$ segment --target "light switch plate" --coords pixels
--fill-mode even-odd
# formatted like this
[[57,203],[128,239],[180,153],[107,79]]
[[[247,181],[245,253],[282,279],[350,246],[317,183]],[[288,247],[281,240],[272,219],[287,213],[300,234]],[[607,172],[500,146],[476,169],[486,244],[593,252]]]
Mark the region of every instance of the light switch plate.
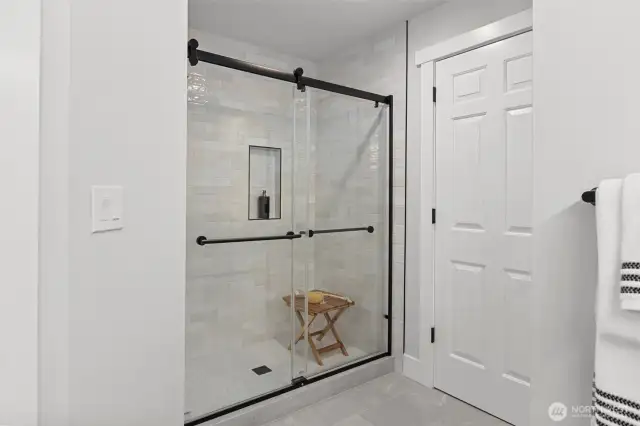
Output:
[[92,233],[123,229],[124,226],[123,197],[123,188],[120,186],[92,186]]

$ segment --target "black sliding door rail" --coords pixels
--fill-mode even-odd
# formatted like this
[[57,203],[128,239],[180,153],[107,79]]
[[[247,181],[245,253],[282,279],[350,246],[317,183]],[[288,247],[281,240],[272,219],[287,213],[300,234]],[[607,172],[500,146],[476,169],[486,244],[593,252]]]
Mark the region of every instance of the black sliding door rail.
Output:
[[188,43],[188,56],[190,64],[194,67],[200,61],[233,69],[292,83],[297,84],[298,88],[303,91],[306,86],[341,94],[372,101],[377,103],[390,104],[389,97],[353,88],[303,76],[303,68],[298,68],[290,73],[274,69],[260,65],[197,49],[199,45],[198,40],[192,39]]
[[204,236],[201,236],[196,239],[196,243],[201,246],[217,244],[235,243],[244,242],[266,241],[279,240],[291,240],[301,238],[302,235],[298,234],[294,234],[293,232],[288,232],[287,234],[278,236],[249,237],[241,238],[237,238],[215,239],[211,240]]
[[309,230],[309,237],[313,237],[316,234],[326,234],[339,233],[350,232],[367,231],[369,234],[374,232],[374,226],[369,226],[367,227],[344,228],[336,229],[313,230]]

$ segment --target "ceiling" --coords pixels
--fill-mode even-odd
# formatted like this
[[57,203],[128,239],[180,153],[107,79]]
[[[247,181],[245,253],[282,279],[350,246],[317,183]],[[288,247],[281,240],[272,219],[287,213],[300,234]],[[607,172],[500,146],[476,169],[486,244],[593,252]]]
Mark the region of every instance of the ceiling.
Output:
[[321,60],[364,38],[423,11],[442,3],[447,0],[189,0],[189,21],[190,27],[263,46],[284,53],[291,54],[304,59]]

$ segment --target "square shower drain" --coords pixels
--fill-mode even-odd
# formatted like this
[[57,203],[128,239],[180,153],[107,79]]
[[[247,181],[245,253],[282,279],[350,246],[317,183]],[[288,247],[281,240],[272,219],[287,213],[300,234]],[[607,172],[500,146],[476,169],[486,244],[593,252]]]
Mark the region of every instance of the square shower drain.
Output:
[[271,372],[272,370],[266,366],[264,365],[252,369],[253,372],[258,375],[263,375]]

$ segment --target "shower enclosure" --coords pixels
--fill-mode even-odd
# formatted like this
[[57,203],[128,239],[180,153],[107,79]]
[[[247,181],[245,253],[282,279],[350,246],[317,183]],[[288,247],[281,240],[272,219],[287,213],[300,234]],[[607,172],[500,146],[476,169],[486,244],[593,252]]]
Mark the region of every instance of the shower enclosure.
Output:
[[189,41],[188,111],[189,119],[187,227],[186,409],[185,423],[195,425],[359,365],[390,355],[391,328],[391,240],[392,137],[393,97],[383,96],[306,77],[300,68],[288,73],[199,50],[196,40]]

